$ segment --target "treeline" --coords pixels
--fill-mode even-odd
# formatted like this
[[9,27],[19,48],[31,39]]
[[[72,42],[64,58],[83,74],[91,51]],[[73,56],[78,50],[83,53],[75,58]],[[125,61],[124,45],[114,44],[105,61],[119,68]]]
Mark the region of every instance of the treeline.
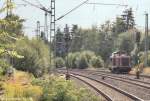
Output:
[[[134,48],[135,42],[135,37],[133,33],[135,28],[135,23],[132,9],[126,9],[120,17],[116,17],[116,20],[113,22],[107,21],[103,24],[99,26],[92,26],[92,28],[88,29],[84,29],[80,27],[77,25],[70,26],[66,25],[66,26],[64,29],[64,31],[58,28],[56,36],[56,54],[58,57],[62,57],[64,60],[67,56],[67,52],[69,52],[68,58],[69,62],[71,60],[70,55],[73,54],[81,54],[76,56],[78,58],[82,57],[82,53],[87,50],[92,52],[95,54],[92,56],[97,56],[97,58],[101,57],[100,60],[104,61],[106,67],[107,64],[110,56],[112,52],[119,50],[125,50],[129,55]],[[77,62],[76,63],[76,67],[78,67]],[[67,45],[69,45],[69,48],[67,48]],[[72,68],[73,67],[69,65],[69,67],[70,67]],[[89,62],[87,57],[86,61],[87,60]],[[95,62],[97,61],[91,60]],[[95,66],[93,67],[97,67],[99,66]],[[82,61],[84,60],[82,59],[81,59]]]

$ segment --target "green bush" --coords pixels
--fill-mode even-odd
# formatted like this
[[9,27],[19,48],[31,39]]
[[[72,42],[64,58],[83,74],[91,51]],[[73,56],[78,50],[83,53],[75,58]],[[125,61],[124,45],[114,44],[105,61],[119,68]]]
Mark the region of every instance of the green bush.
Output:
[[102,67],[104,63],[101,57],[99,56],[97,57],[94,52],[88,51],[83,51],[81,52],[69,53],[67,57],[66,56],[66,60],[67,60],[69,61],[65,64],[70,68],[75,68],[84,69],[92,66],[93,67],[97,68]]
[[76,53],[69,53],[67,57],[66,58],[66,66],[68,66],[70,68],[77,68],[77,64],[76,63],[77,59],[80,55],[80,53],[78,52],[74,52]]
[[[145,59],[145,56],[144,52],[140,52],[140,63],[144,63]],[[149,67],[150,65],[150,50],[148,53],[148,62],[147,63]]]
[[11,67],[10,66],[10,64],[9,64],[3,60],[1,58],[0,61],[0,75],[4,75],[6,72],[7,68]]
[[83,54],[83,57],[84,55],[86,59],[88,63],[89,63],[92,57],[95,56],[96,56],[94,52],[90,51],[84,51],[80,53]]
[[40,101],[99,101],[101,100],[89,91],[83,88],[78,88],[73,84],[74,83],[70,81],[66,81],[64,78],[60,77],[51,77],[48,79],[43,80],[37,79],[35,79],[32,83],[32,84],[38,85],[43,87],[43,95],[41,97]]
[[62,59],[64,58],[58,57],[55,59],[56,68],[61,68],[65,66],[65,61]]
[[100,56],[96,57],[97,56],[93,56],[90,61],[90,65],[93,67],[98,68],[100,68],[104,66],[104,62]]
[[27,39],[22,39],[24,40],[20,40],[16,42],[16,49],[18,53],[24,56],[24,58],[20,59],[14,59],[14,67],[19,70],[27,71],[34,74],[34,76],[36,76],[37,77],[42,75],[47,72],[49,67],[50,67],[50,55],[48,46],[41,40],[39,39],[40,40],[34,39],[31,40]]
[[89,65],[87,57],[83,54],[81,54],[76,60],[76,64],[77,68],[82,69],[88,68]]

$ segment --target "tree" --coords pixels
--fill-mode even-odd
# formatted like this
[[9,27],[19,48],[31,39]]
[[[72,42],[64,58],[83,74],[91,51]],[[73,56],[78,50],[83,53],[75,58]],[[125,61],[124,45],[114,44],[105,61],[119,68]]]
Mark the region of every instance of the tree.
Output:
[[22,59],[14,59],[14,67],[19,70],[27,71],[34,74],[34,76],[39,77],[37,76],[41,76],[49,70],[50,64],[50,55],[48,46],[44,43],[44,41],[37,39],[39,40],[35,39],[30,40],[26,38],[25,39],[17,41],[16,46],[17,46],[16,48],[17,52],[24,56],[24,58]]
[[124,13],[122,16],[123,20],[126,25],[125,29],[128,30],[129,29],[133,29],[135,25],[134,16],[133,17],[133,12],[132,8],[128,8],[130,9],[126,9],[123,13]]
[[129,30],[129,29],[133,29],[135,25],[135,22],[133,13],[132,8],[128,9],[127,8],[124,12],[123,10],[123,13],[121,17],[116,17],[116,20],[113,25],[112,30],[114,33],[118,35],[119,34],[123,32],[125,32]]
[[112,29],[112,30],[116,35],[122,33],[120,32],[125,32],[126,31],[125,26],[126,28],[126,25],[122,18],[120,17],[116,17],[116,23],[115,21]]
[[109,59],[109,57],[111,54],[116,48],[114,45],[114,43],[115,39],[114,41],[115,38],[111,32],[102,32],[104,31],[100,32],[99,41],[99,49],[98,53],[102,58],[105,62],[106,64]]
[[61,32],[60,28],[58,28],[56,34],[56,56],[59,57],[64,57],[65,53],[65,43],[64,36],[63,32]]
[[132,40],[131,33],[127,32],[125,33],[123,33],[119,35],[117,40],[118,44],[118,49],[121,50],[126,51],[129,55],[131,52],[134,48],[134,40]]
[[[12,15],[14,14],[7,16],[3,19],[6,20],[9,24],[8,25],[4,27],[4,29],[7,33],[11,33],[11,35],[15,37],[22,36],[24,35],[23,30],[23,22],[25,22],[25,20],[20,18],[18,15]],[[0,25],[3,26],[5,25]]]
[[[140,51],[145,51],[145,39],[147,38],[143,38],[140,45]],[[150,41],[148,41],[148,43],[147,44],[149,49],[147,50],[150,50]],[[150,40],[150,36],[148,36],[147,39],[148,40]]]
[[[9,16],[8,16],[4,18],[1,18],[0,21],[0,62],[1,60],[0,65],[0,67],[4,70],[11,65],[12,61],[11,63],[12,58],[15,58],[13,57],[20,59],[18,58],[22,58],[24,57],[20,55],[16,52],[15,48],[15,44],[13,44],[17,41],[15,40],[19,40],[20,39],[15,36],[15,34],[16,32],[14,30],[20,30],[22,29],[18,29],[21,27],[17,28],[19,27],[14,27],[20,25],[21,23],[15,20],[15,22],[13,18],[9,18]],[[7,9],[2,9],[4,8],[0,9],[0,12],[2,12],[6,10]],[[12,28],[13,30],[14,31],[10,31]]]
[[82,40],[84,39],[83,36],[84,38],[83,34],[83,30],[82,29],[77,26],[79,25],[73,25],[72,28],[71,32],[72,36],[72,39],[70,47],[70,51],[72,52],[76,52],[81,50],[82,44]]

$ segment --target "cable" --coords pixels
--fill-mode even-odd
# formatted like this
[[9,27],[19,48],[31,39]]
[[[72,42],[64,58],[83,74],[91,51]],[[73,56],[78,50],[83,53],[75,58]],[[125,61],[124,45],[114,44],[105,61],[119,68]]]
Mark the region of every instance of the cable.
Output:
[[37,5],[31,3],[25,0],[23,0],[21,1],[28,3],[26,4],[30,4],[30,5],[35,7],[41,9],[41,7]]
[[112,6],[110,5],[115,6],[123,6],[127,7],[128,5],[116,4],[111,4],[107,3],[109,4],[103,3],[86,3],[86,4],[99,5],[108,5]]
[[46,7],[41,7],[32,3],[30,3],[30,2],[26,0],[22,0],[22,1],[28,3],[26,4],[30,4],[30,5],[40,9],[51,14],[52,12],[45,8]]
[[44,7],[40,2],[39,0],[34,0],[42,7]]
[[60,20],[61,19],[72,12],[79,8],[83,5],[89,1],[90,0],[87,0],[83,2],[72,9],[68,12],[56,19],[56,21]]

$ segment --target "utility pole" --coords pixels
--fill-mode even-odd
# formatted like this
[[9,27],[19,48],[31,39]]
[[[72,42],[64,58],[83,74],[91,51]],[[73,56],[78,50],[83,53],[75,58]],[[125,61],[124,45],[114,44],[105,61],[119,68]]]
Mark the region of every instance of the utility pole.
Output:
[[145,16],[145,63],[144,61],[145,68],[147,66],[148,58],[148,51],[149,47],[147,46],[149,46],[148,41],[148,13],[146,13]]
[[37,21],[37,34],[36,32],[37,36],[37,39],[39,39],[40,33],[40,23],[41,22]]
[[45,36],[44,34],[44,40],[47,40],[48,42],[48,30],[47,17],[47,12],[45,12],[45,23],[44,28],[44,32]]
[[[52,46],[51,48],[52,40],[53,37],[54,47],[54,59],[56,56],[56,39],[55,26],[56,26],[55,23],[56,19],[55,21],[56,17],[55,19],[55,0],[51,0],[51,13],[50,17],[51,15],[50,20],[50,66],[52,62],[51,50]],[[54,63],[54,65],[55,65],[55,64]]]
[[69,49],[70,37],[69,28],[67,24],[66,25],[64,29],[65,37],[64,35],[65,42],[65,46],[66,50],[65,48],[66,52],[66,69],[67,71],[66,76],[66,80],[69,80],[70,78],[69,71],[69,67],[68,63],[69,65],[68,57]]

